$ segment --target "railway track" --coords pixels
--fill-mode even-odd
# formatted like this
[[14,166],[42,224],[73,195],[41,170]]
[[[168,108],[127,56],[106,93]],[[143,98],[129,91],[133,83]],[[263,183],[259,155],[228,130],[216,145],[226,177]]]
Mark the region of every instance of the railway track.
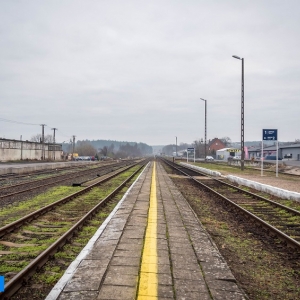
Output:
[[12,183],[25,180],[28,181],[29,178],[32,179],[37,176],[44,175],[48,175],[57,174],[61,172],[75,172],[73,171],[89,168],[96,165],[100,164],[101,163],[96,163],[92,165],[85,165],[87,164],[79,165],[74,165],[56,168],[50,169],[37,170],[21,174],[13,173],[8,173],[0,175],[0,185],[4,186],[7,185],[12,185]]
[[[27,264],[24,268],[12,277],[11,272],[4,274],[9,280],[5,286],[5,292],[0,294],[0,299],[8,299],[38,270],[53,256],[55,252],[62,248],[64,244],[70,240],[77,231],[81,229],[88,220],[89,220],[111,200],[145,165],[147,161],[132,164],[99,179],[78,192],[59,200],[52,204],[42,208],[12,223],[0,228],[0,236],[2,236],[0,244],[8,249],[11,247],[17,247],[16,237],[25,238],[26,244],[31,247],[36,243],[36,248],[31,255],[20,252],[18,257],[13,253],[9,260],[15,260],[17,264],[21,261],[21,264]],[[96,187],[106,182],[110,182],[112,178],[117,178],[123,182],[116,187],[116,183],[110,185],[109,194],[104,196],[102,191]],[[125,172],[130,172],[126,179],[119,178]],[[30,228],[39,228],[39,234],[29,229]],[[8,260],[0,257],[0,265]],[[50,245],[44,246],[50,241]],[[6,253],[8,256],[12,253]]]
[[30,192],[37,189],[44,189],[49,186],[62,183],[62,182],[67,181],[73,180],[75,182],[79,185],[83,182],[81,178],[88,175],[89,177],[93,176],[95,177],[116,170],[116,169],[130,164],[130,161],[125,161],[127,162],[118,163],[110,165],[102,166],[90,169],[81,170],[74,173],[62,174],[50,177],[51,178],[44,178],[31,181],[22,182],[15,185],[6,186],[0,188],[0,204],[4,200],[14,197],[14,196]]
[[250,219],[263,228],[271,235],[276,236],[288,246],[300,250],[300,211],[286,206],[277,202],[240,188],[225,182],[221,180],[210,177],[203,173],[177,164],[164,159],[163,162],[181,174],[182,174],[193,180],[193,183],[204,189],[208,192],[213,194],[213,196],[223,202],[228,209],[233,211],[238,214],[243,214],[245,218]]

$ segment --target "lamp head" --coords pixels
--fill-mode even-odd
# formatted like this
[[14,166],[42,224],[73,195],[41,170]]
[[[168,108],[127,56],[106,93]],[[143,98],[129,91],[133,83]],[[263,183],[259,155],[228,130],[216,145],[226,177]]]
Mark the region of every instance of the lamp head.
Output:
[[231,57],[238,59],[242,59],[238,56],[234,55]]

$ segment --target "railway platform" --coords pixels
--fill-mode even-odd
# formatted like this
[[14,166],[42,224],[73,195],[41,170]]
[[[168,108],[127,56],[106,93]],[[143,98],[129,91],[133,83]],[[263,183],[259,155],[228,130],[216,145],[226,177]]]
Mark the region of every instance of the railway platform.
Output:
[[183,299],[187,300],[200,299],[248,299],[238,285],[226,262],[182,195],[170,179],[159,162],[150,162],[114,210],[65,273],[49,294],[45,300],[84,299],[139,299]]
[[0,175],[11,174],[19,174],[17,175],[33,172],[35,171],[48,170],[75,166],[87,164],[93,164],[96,162],[90,161],[69,161],[65,162],[48,162],[26,163],[0,163]]

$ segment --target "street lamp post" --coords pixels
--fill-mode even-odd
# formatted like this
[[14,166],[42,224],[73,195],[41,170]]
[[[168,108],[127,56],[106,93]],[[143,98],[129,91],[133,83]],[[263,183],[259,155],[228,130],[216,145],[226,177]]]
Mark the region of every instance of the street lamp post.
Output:
[[199,98],[204,101],[205,101],[205,150],[204,148],[205,152],[205,160],[206,162],[206,158],[207,144],[207,100],[206,100],[202,98]]
[[54,148],[53,153],[53,157],[55,161],[55,149],[56,151],[55,144],[55,130],[56,132],[57,128],[52,128],[53,132],[54,130],[53,135],[53,142],[54,146],[53,146]]
[[43,124],[39,125],[42,126],[42,137],[41,141],[42,145],[42,155],[41,159],[44,160],[45,160],[45,152],[44,137],[44,128],[46,125],[47,124]]
[[244,168],[245,153],[244,150],[244,58],[241,58],[235,55],[231,56],[242,61],[242,69],[241,88],[241,169],[243,172]]
[[177,157],[177,136],[175,136],[176,140],[176,159]]

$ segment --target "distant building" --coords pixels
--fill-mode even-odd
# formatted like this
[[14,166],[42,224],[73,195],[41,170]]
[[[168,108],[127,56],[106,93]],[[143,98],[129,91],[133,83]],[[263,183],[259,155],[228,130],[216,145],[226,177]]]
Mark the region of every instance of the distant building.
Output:
[[[282,145],[278,147],[278,157],[283,159],[294,160],[300,160],[300,143],[293,143],[295,144],[286,145]],[[276,144],[271,146],[266,146],[263,148],[263,157],[267,156],[268,155],[276,155],[277,148]],[[256,147],[252,148],[248,149],[249,154],[249,158],[260,158],[261,156],[261,151],[262,149],[260,147],[254,148]]]
[[237,156],[241,156],[241,151],[240,149],[232,148],[224,148],[216,151],[216,159],[219,160],[223,160],[227,161],[229,157]]
[[210,153],[212,152],[216,152],[218,150],[225,148],[226,146],[224,142],[217,138],[212,139],[214,140],[209,141],[208,145],[208,149]]
[[296,143],[291,145],[285,146],[280,146],[279,149],[279,154],[280,154],[282,159],[284,159],[295,160],[300,161],[300,143]]
[[44,143],[44,144],[36,142],[6,139],[0,138],[0,161],[28,160],[61,160],[62,146],[61,144]]

